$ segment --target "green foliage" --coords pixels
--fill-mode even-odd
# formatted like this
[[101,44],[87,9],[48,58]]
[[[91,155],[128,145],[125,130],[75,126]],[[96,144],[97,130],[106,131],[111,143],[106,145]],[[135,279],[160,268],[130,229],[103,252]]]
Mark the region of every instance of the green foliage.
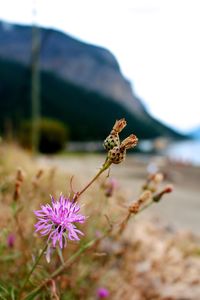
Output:
[[10,286],[6,283],[4,283],[0,282],[0,298],[1,300],[5,300],[9,299],[14,300],[16,299],[16,295],[15,292],[16,292],[14,287]]
[[[41,104],[42,116],[59,120],[68,125],[70,130],[70,138],[73,140],[103,140],[108,134],[107,130],[112,127],[115,121],[123,116],[129,124],[129,129],[125,129],[126,136],[134,131],[139,138],[152,138],[164,135],[173,135],[177,137],[177,134],[170,129],[153,119],[147,114],[142,118],[136,114],[128,111],[124,106],[110,98],[85,89],[83,87],[77,86],[60,78],[49,72],[41,72]],[[0,98],[2,99],[0,103],[0,129],[4,127],[4,123],[8,120],[12,120],[13,126],[17,131],[20,124],[20,120],[25,119],[30,119],[31,115],[30,84],[30,69],[18,63],[0,60]]]
[[[55,153],[62,150],[65,146],[67,141],[68,131],[64,125],[59,121],[51,119],[50,119],[45,118],[41,119],[38,125],[39,127],[39,151],[43,153]],[[27,148],[31,148],[31,130],[32,126],[30,121],[26,121],[22,123],[19,136],[20,136],[20,141],[23,146]]]

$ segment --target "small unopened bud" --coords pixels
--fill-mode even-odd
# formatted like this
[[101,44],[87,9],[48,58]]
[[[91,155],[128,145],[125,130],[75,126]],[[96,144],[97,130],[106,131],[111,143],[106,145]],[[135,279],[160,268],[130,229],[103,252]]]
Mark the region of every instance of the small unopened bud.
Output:
[[142,205],[143,205],[148,201],[152,199],[152,194],[151,192],[147,190],[148,191],[144,191],[141,195],[138,200],[129,207],[129,211],[130,213],[134,213],[134,214],[138,213]]
[[7,238],[7,244],[9,248],[13,248],[15,243],[15,235],[13,234],[9,234]]
[[164,190],[165,193],[169,193],[173,192],[173,188],[174,190],[173,185],[167,185]]
[[97,290],[97,295],[98,299],[108,298],[109,297],[109,293],[108,289],[102,287]]
[[162,191],[153,197],[153,201],[155,202],[159,202],[163,196],[164,194],[171,193],[173,190],[173,186],[171,185],[167,185]]
[[134,147],[136,146],[138,142],[138,138],[133,134],[132,134],[124,140],[122,142],[120,147],[125,149],[129,149]]

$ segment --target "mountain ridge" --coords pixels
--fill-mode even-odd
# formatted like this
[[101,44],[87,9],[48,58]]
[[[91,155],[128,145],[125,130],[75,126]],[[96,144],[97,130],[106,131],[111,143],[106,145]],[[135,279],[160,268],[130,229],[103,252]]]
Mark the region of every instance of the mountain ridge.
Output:
[[[136,112],[142,117],[145,110],[144,106],[139,99],[135,95],[129,82],[121,73],[119,64],[113,54],[108,50],[102,47],[92,45],[78,40],[68,35],[56,30],[48,28],[49,29],[40,28],[41,51],[40,58],[41,69],[47,71],[53,71],[64,79],[68,80],[81,86],[96,92],[102,93],[106,96],[110,97],[115,101],[122,102],[130,110]],[[0,22],[0,57],[10,60],[11,56],[13,60],[29,65],[31,60],[31,39],[32,35],[31,26],[13,25],[8,29]]]
[[[132,123],[138,130],[141,137],[150,138],[161,136],[181,137],[174,130],[164,125],[150,116],[142,103],[132,90],[130,84],[122,75],[117,61],[110,51],[100,47],[81,42],[65,34],[52,29],[40,29],[41,37],[43,41],[40,55],[42,86],[42,93],[41,101],[48,106],[50,102],[53,108],[51,112],[45,109],[45,115],[53,117],[59,118],[59,113],[55,115],[55,111],[59,111],[62,116],[64,108],[71,114],[76,114],[74,103],[78,105],[82,112],[89,110],[91,115],[85,112],[85,132],[91,127],[91,122],[87,119],[94,115],[93,121],[100,120],[99,116],[106,118],[106,125],[110,126],[114,119],[127,116]],[[14,115],[14,109],[19,110],[20,102],[17,95],[20,91],[25,107],[22,113],[23,117],[30,117],[30,103],[30,78],[31,48],[31,27],[20,25],[10,25],[10,27],[0,21],[0,62],[1,66],[0,81],[0,95],[3,100],[7,96],[9,105],[12,106],[11,111],[7,110],[7,114]],[[71,118],[63,115],[62,120],[71,127],[76,126]],[[96,132],[89,136],[85,133],[80,137],[82,139],[84,135],[88,138],[97,138]],[[73,132],[78,140],[78,130],[81,131],[80,127]],[[105,132],[99,129],[100,139]],[[96,111],[95,102],[100,111]],[[108,120],[110,114],[113,117]],[[15,92],[11,93],[10,88]],[[16,79],[18,82],[18,87],[16,84]],[[120,115],[121,111],[125,115]],[[57,100],[58,94],[60,101]]]

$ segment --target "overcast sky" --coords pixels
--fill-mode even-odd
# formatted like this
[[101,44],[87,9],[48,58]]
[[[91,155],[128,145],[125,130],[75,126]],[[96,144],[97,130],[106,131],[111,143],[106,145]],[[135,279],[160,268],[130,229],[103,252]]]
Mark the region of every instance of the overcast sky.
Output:
[[[131,82],[134,90],[139,95],[153,115],[170,125],[182,130],[187,130],[200,124],[200,0],[55,0],[35,0],[37,9],[37,22],[41,25],[59,29],[84,41],[105,47],[112,51],[118,60],[123,73]],[[0,18],[7,21],[30,24],[32,20],[32,11],[34,0],[0,0]]]

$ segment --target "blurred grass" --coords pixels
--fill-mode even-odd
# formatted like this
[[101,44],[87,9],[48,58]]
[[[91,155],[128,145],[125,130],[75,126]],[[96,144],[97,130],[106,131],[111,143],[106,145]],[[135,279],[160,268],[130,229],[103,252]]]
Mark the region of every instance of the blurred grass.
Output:
[[[107,288],[110,293],[109,299],[142,300],[151,299],[166,300],[167,294],[172,299],[178,300],[183,293],[190,299],[197,300],[200,293],[200,260],[199,255],[200,243],[199,238],[190,233],[184,232],[177,232],[174,228],[155,219],[150,222],[146,216],[142,221],[139,217],[131,221],[128,228],[120,238],[107,237],[94,248],[87,251],[68,269],[55,280],[57,294],[61,300],[74,299],[96,299],[96,288],[102,286]],[[86,183],[104,160],[102,155],[87,155],[73,154],[49,157],[43,156],[32,158],[29,153],[14,145],[0,144],[0,151],[0,253],[0,299],[17,299],[19,288],[39,251],[44,245],[46,238],[41,238],[34,233],[35,218],[32,210],[39,209],[40,205],[50,202],[49,193],[58,198],[61,192],[68,196],[70,191],[70,179],[74,174],[73,187],[76,191]],[[109,225],[105,215],[109,217],[110,223],[115,224],[122,220],[126,214],[130,199],[134,200],[140,192],[141,186],[145,179],[146,165],[135,160],[127,163],[129,167],[125,171],[120,167],[114,166],[112,173],[119,179],[123,179],[110,198],[106,198],[103,184],[107,178],[107,174],[103,175],[88,191],[81,199],[83,213],[88,216],[87,222],[81,228],[85,235],[79,243],[69,242],[67,248],[63,252],[64,260],[68,259],[83,245],[108,229]],[[46,263],[45,258],[42,259],[20,299],[35,288],[60,265],[60,258],[54,253],[50,264]],[[51,281],[43,290],[28,299],[53,299]],[[17,171],[20,167],[23,176],[18,199],[14,201],[14,195]],[[16,238],[13,247],[9,247],[7,239],[10,233],[14,234]],[[40,178],[36,176],[41,172]]]

